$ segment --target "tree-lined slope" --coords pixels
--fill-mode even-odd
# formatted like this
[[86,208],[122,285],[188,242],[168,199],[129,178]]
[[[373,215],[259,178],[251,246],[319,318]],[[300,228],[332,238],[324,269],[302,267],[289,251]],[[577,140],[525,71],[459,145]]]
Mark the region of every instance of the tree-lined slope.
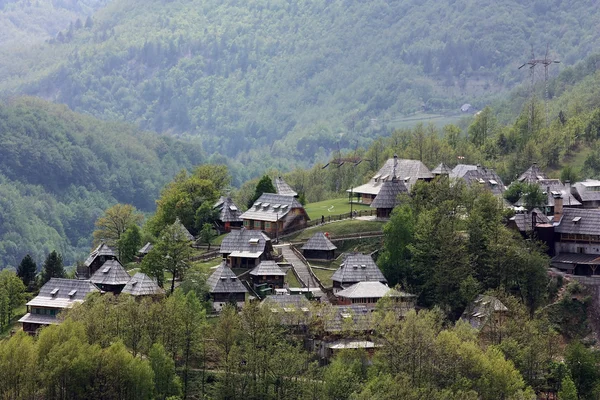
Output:
[[114,202],[129,203],[144,211],[152,211],[160,190],[181,168],[189,168],[202,161],[203,155],[200,146],[153,134],[141,132],[130,125],[104,122],[74,113],[65,107],[30,98],[24,98],[0,105],[0,226],[0,266],[16,266],[25,254],[29,253],[40,262],[46,254],[54,249],[63,253],[66,262],[71,262],[89,250],[94,221]]

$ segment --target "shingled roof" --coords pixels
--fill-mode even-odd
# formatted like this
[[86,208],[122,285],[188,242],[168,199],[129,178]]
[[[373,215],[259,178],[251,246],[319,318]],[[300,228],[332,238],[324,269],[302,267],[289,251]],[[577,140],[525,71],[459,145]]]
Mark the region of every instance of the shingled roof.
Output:
[[545,173],[538,167],[537,163],[534,163],[523,173],[519,177],[516,181],[527,183],[537,183],[541,181],[545,181],[549,179]]
[[600,186],[600,181],[588,179],[582,182],[577,182],[574,186],[575,189],[579,198],[583,202],[600,201],[600,191],[597,190]]
[[[577,207],[582,205],[576,197],[570,192],[570,186],[563,184],[557,179],[547,179],[536,182],[540,187],[542,191],[546,196],[546,206],[554,207],[556,194],[560,193],[564,206],[568,206]],[[514,204],[518,206],[526,206],[525,197],[523,196]]]
[[90,281],[97,285],[110,285],[114,286],[123,285],[127,284],[131,278],[131,277],[125,270],[118,260],[108,260],[91,276]]
[[555,225],[555,232],[558,233],[592,235],[600,235],[600,209],[587,209],[563,208],[562,218],[558,221],[554,221]]
[[483,185],[495,195],[501,195],[506,189],[499,175],[492,169],[483,167],[479,165],[474,165],[458,164],[453,170],[450,177],[457,179],[463,179],[468,186],[479,185]]
[[149,277],[145,273],[137,272],[127,283],[123,289],[121,293],[129,294],[133,296],[156,295],[161,295],[165,293],[164,289],[163,289],[157,284],[155,280]]
[[344,330],[355,331],[368,331],[373,329],[373,314],[370,309],[363,305],[355,305],[333,306],[325,310],[323,315],[324,319],[324,328],[326,332],[338,332]]
[[387,209],[392,209],[400,204],[399,195],[404,193],[408,193],[408,190],[405,184],[401,181],[395,178],[392,179],[392,180],[384,182],[381,187],[379,192],[369,207],[380,209],[378,208]]
[[394,158],[388,159],[383,166],[371,180],[365,184],[351,189],[355,193],[360,193],[377,195],[382,187],[382,183],[388,180],[391,180],[394,175],[394,169],[399,180],[403,181],[408,189],[420,179],[433,179],[434,175],[429,170],[420,160],[399,159],[395,155]]
[[452,173],[452,169],[449,167],[444,163],[440,163],[435,169],[431,171],[433,175],[449,175]]
[[481,329],[487,322],[491,315],[495,312],[507,312],[508,308],[499,300],[495,297],[486,295],[479,295],[465,310],[461,317],[461,319],[468,322],[474,329]]
[[138,249],[138,254],[147,254],[152,250],[153,246],[150,242],[147,242],[139,251]]
[[536,208],[534,208],[531,213],[528,212],[516,214],[510,218],[510,221],[513,221],[520,232],[530,232],[532,229],[532,221],[533,217],[532,214],[535,213],[535,225],[544,224],[549,224],[550,222],[549,218],[540,210]]
[[63,309],[73,306],[74,304],[83,302],[88,293],[100,291],[90,280],[83,280],[56,278],[51,278],[47,283],[42,286],[37,296],[27,303],[28,306],[35,306]]
[[280,220],[288,214],[292,208],[303,208],[302,204],[294,197],[290,195],[282,195],[278,194],[264,193],[257,200],[248,210],[241,215],[242,219],[256,220],[274,222]]
[[303,245],[302,250],[309,250],[328,251],[337,249],[337,247],[327,238],[323,232],[317,232]]
[[359,282],[370,281],[378,281],[383,283],[387,283],[386,279],[371,257],[371,256],[359,253],[347,254],[344,261],[338,269],[334,273],[331,280],[338,282],[343,286]]
[[194,237],[183,224],[177,216],[175,223],[174,221],[173,225],[176,226],[178,226],[182,233],[183,233],[184,237],[190,241],[194,241],[195,239]]
[[298,193],[291,188],[291,186],[284,181],[282,177],[277,177],[275,180],[275,186],[277,194],[289,196],[298,196]]
[[243,220],[239,217],[241,216],[241,212],[237,206],[230,197],[221,196],[219,200],[213,207],[219,211],[219,220],[223,222],[240,222]]
[[209,289],[209,293],[246,293],[247,289],[237,277],[230,267],[227,266],[225,262],[222,262],[211,276],[207,280],[207,285]]
[[84,263],[86,267],[90,266],[94,260],[96,258],[100,256],[109,256],[116,257],[116,254],[114,250],[104,243],[101,243],[97,248],[92,251]]
[[282,271],[275,261],[263,260],[254,268],[250,271],[249,275],[254,276],[284,276],[287,274]]
[[229,254],[235,252],[242,252],[262,254],[265,250],[268,241],[270,244],[271,239],[261,231],[255,230],[248,230],[242,227],[241,229],[232,231],[224,237],[220,247],[220,253],[225,254]]

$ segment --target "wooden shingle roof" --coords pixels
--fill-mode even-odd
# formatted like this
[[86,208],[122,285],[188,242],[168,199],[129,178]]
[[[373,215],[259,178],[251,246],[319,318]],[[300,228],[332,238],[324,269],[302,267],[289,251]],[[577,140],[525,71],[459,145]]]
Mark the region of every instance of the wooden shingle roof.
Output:
[[153,246],[150,242],[148,242],[139,250],[138,251],[139,254],[147,254],[152,250]]
[[165,293],[164,289],[163,289],[157,284],[155,280],[149,277],[145,273],[137,272],[128,282],[123,289],[121,293],[129,294],[134,296],[155,295],[161,295]]
[[[549,179],[536,182],[542,191],[546,196],[546,206],[554,207],[555,201],[555,194],[559,193],[563,200],[563,205],[567,207],[572,206],[576,207],[582,205],[576,197],[571,192],[570,187],[562,183],[557,179]],[[525,197],[523,196],[514,204],[518,206],[523,206],[526,204]]]
[[275,261],[263,260],[256,267],[251,270],[249,274],[252,276],[285,276],[286,274],[277,264]]
[[114,250],[104,243],[101,243],[97,248],[92,251],[84,263],[86,267],[90,266],[94,260],[96,258],[100,256],[105,256],[116,257],[116,253]]
[[179,228],[184,236],[184,237],[190,241],[194,241],[195,239],[194,237],[183,224],[177,216],[176,220],[173,225]]
[[275,180],[275,186],[277,194],[289,196],[298,196],[298,193],[291,188],[291,186],[284,181],[282,177],[277,177]]
[[393,289],[378,281],[372,281],[370,282],[359,282],[343,290],[336,293],[336,296],[353,299],[354,298],[382,298],[385,296],[396,297],[413,298],[415,295],[410,294]]
[[243,220],[239,217],[241,216],[241,212],[237,206],[230,197],[221,196],[221,197],[213,207],[219,211],[219,220],[223,222],[240,222]]
[[288,214],[291,209],[299,208],[303,208],[302,204],[293,196],[267,193],[263,193],[248,210],[241,215],[242,219],[274,222],[280,220]]
[[270,244],[271,239],[267,235],[260,231],[256,230],[248,230],[242,227],[240,230],[233,230],[223,238],[220,248],[220,253],[225,254],[229,254],[235,252],[241,252],[258,253],[262,254],[265,250],[268,241]]
[[480,185],[490,190],[495,195],[501,195],[507,189],[498,174],[492,169],[476,165],[458,164],[453,170],[450,176],[455,179],[462,179],[470,186]]
[[51,278],[47,283],[42,286],[37,296],[27,303],[28,306],[37,306],[61,309],[68,308],[77,303],[83,302],[88,293],[100,291],[90,280],[65,279],[61,278]]
[[400,204],[399,195],[404,193],[408,193],[408,189],[403,182],[397,179],[393,178],[391,181],[387,181],[383,183],[379,192],[369,207],[380,209],[392,209]]
[[130,281],[131,277],[125,270],[118,260],[108,260],[91,276],[90,281],[97,285],[109,285],[113,286],[124,285]]
[[398,179],[403,181],[409,190],[419,179],[433,179],[434,175],[429,170],[422,162],[418,160],[400,159],[396,157],[387,160],[383,166],[371,180],[365,184],[351,189],[355,193],[361,193],[374,195],[378,194],[384,182],[393,178],[395,169],[395,175]]
[[325,233],[321,232],[317,232],[303,245],[302,250],[312,250],[325,251],[336,250],[337,248],[325,235]]
[[465,310],[461,317],[461,319],[469,323],[474,329],[481,329],[487,322],[494,312],[507,312],[508,308],[499,300],[495,297],[486,295],[479,295]]
[[209,293],[246,293],[247,289],[237,277],[230,267],[227,266],[225,262],[222,262],[211,276],[207,280],[207,285],[209,289]]
[[440,163],[435,169],[431,171],[433,175],[449,175],[452,173],[452,169],[449,167],[444,163]]
[[541,181],[544,181],[549,179],[545,173],[540,169],[536,163],[534,163],[524,172],[520,175],[517,181],[527,183],[537,183]]
[[555,232],[558,233],[574,234],[593,235],[600,235],[600,209],[586,209],[564,208],[560,221],[553,221],[555,225]]
[[[536,225],[543,224],[549,224],[550,222],[549,218],[540,210],[536,208],[534,208],[531,213],[528,212],[517,214],[510,218],[511,221],[513,221],[520,232],[530,232],[532,229],[532,224]],[[535,213],[535,220],[533,220],[533,213]]]
[[371,256],[359,253],[347,254],[344,261],[338,269],[334,273],[332,277],[333,281],[338,282],[343,286],[356,283],[356,282],[377,281],[384,283],[388,282],[381,271],[371,257]]

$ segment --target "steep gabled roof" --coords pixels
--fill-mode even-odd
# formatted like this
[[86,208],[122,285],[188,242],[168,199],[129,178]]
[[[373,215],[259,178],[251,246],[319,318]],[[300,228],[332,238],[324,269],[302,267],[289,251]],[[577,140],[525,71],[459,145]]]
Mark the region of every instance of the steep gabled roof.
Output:
[[399,180],[403,181],[409,190],[416,181],[420,179],[433,179],[434,175],[429,170],[422,162],[418,160],[400,159],[396,157],[387,160],[383,166],[371,180],[365,184],[351,189],[355,193],[360,193],[376,195],[379,193],[382,183],[393,178],[395,169],[395,175]]
[[531,167],[521,174],[517,180],[517,181],[527,183],[537,183],[541,181],[549,180],[546,174],[540,169],[535,162]]
[[249,275],[254,276],[285,276],[286,274],[277,264],[275,261],[271,261],[263,260],[254,268],[250,271]]
[[445,164],[444,163],[440,163],[435,169],[431,171],[433,175],[449,175],[452,173],[452,169]]
[[371,257],[371,256],[359,253],[347,254],[344,261],[338,269],[334,273],[331,280],[338,282],[343,286],[359,282],[374,281],[378,281],[383,283],[387,283],[386,279]]
[[487,322],[494,312],[507,312],[508,308],[495,297],[486,295],[478,295],[476,299],[467,307],[461,317],[462,320],[469,322],[472,327],[476,329],[481,329]]
[[56,278],[51,278],[47,283],[42,286],[37,296],[27,303],[28,306],[36,306],[63,309],[71,307],[73,304],[83,302],[87,294],[93,292],[97,292],[100,290],[89,280],[83,280]]
[[401,181],[394,178],[390,181],[387,181],[383,183],[378,194],[372,202],[370,207],[380,209],[392,209],[400,204],[399,195],[404,193],[408,193],[408,190],[405,184]]
[[129,294],[134,296],[153,295],[161,295],[165,293],[164,289],[160,288],[154,279],[150,278],[145,273],[137,272],[128,282],[123,289],[121,293]]
[[148,242],[139,250],[138,251],[139,254],[147,254],[152,250],[153,246],[150,242]]
[[323,232],[317,232],[303,245],[302,250],[311,250],[328,251],[337,249],[337,247],[327,238]]
[[224,237],[220,247],[220,253],[225,254],[229,254],[235,252],[240,252],[257,253],[262,254],[266,248],[266,244],[271,242],[270,238],[262,232],[257,230],[248,230],[242,227],[241,229],[232,231]]
[[209,289],[209,293],[246,293],[247,289],[237,277],[230,267],[227,266],[225,262],[222,262],[211,276],[207,280],[207,285]]
[[241,215],[241,219],[256,220],[274,222],[280,220],[288,214],[291,209],[299,208],[303,208],[302,204],[294,197],[290,195],[281,195],[279,194],[263,193],[248,210]]
[[125,285],[130,281],[131,277],[125,270],[118,260],[108,260],[91,276],[90,281],[97,285],[111,285],[115,286],[120,285]]
[[[527,212],[518,214],[516,214],[509,219],[514,222],[520,232],[530,232],[532,229],[532,223],[536,225],[543,224],[549,224],[550,222],[549,218],[540,210],[536,208],[534,208],[531,213]],[[535,213],[535,221],[533,221],[533,213]]]
[[92,251],[84,263],[87,268],[91,265],[95,258],[102,256],[116,257],[116,253],[114,250],[104,243],[101,243],[97,248]]
[[289,196],[298,196],[298,193],[291,188],[291,186],[284,181],[282,177],[277,177],[275,180],[275,186],[277,194]]
[[184,236],[184,237],[190,241],[194,241],[195,239],[194,237],[183,224],[177,216],[175,223],[174,221],[173,226],[175,226],[179,228]]
[[501,195],[506,189],[499,175],[492,169],[483,167],[479,165],[472,165],[458,164],[453,170],[450,176],[451,178],[462,179],[470,186],[480,185],[490,190],[494,195]]
[[562,218],[558,221],[554,221],[556,234],[557,233],[593,235],[600,235],[600,209],[587,209],[563,208]]
[[241,216],[241,212],[237,206],[230,197],[221,196],[220,200],[212,207],[219,210],[219,220],[223,222],[240,222],[243,220],[239,217]]

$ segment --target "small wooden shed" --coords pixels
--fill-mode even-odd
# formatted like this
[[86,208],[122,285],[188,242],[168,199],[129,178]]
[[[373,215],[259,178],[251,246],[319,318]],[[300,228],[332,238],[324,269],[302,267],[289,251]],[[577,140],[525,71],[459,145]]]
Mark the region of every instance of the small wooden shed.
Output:
[[310,259],[331,260],[335,258],[335,251],[337,248],[328,238],[323,232],[317,232],[303,245],[302,250],[303,254],[306,259]]

